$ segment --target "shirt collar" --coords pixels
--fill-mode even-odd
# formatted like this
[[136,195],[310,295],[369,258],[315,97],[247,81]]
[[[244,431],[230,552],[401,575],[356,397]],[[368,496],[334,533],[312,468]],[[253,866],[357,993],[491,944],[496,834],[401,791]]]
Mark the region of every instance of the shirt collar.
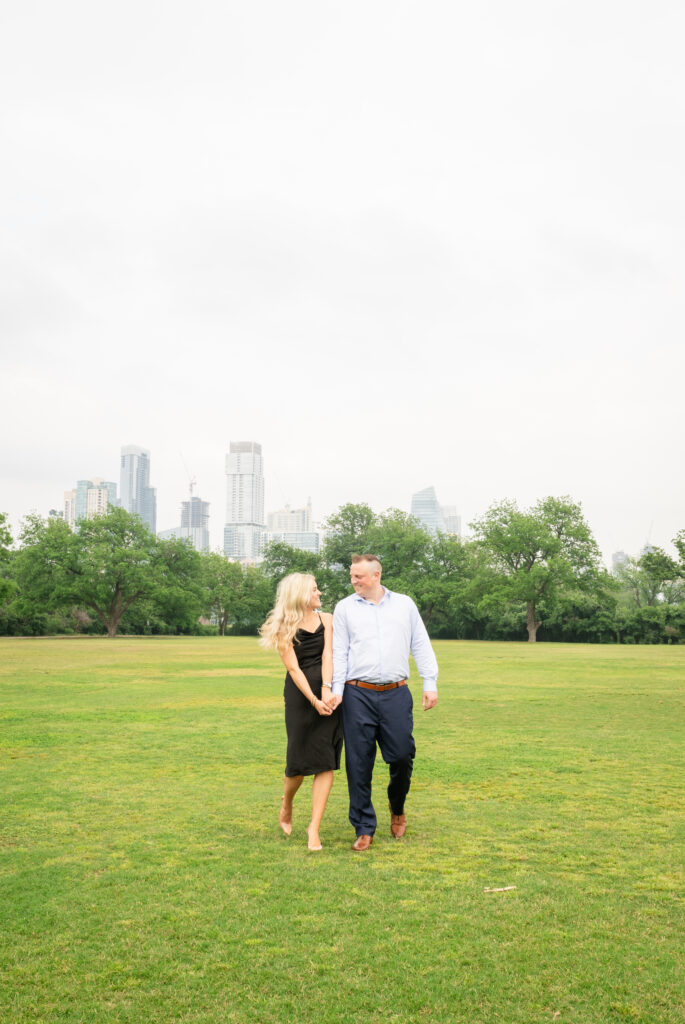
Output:
[[[382,584],[384,592],[383,596],[376,606],[380,606],[390,597],[392,592],[386,587]],[[355,592],[354,597],[357,601],[366,604],[376,604],[373,602],[371,602],[364,598],[360,595]]]

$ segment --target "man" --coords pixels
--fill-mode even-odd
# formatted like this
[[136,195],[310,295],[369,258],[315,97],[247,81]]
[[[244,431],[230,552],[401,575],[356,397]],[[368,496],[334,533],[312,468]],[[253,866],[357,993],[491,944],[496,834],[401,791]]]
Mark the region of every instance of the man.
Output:
[[390,772],[388,791],[391,833],[398,839],[406,833],[405,800],[410,786],[415,748],[413,736],[412,696],[407,684],[410,650],[423,680],[423,710],[436,706],[438,666],[425,627],[412,598],[391,591],[381,585],[381,563],[375,554],[353,556],[350,574],[354,593],[337,604],[333,620],[333,676],[331,706],[336,707],[342,700],[346,765],[350,801],[349,818],[357,837],[352,849],[361,852],[370,848],[378,821],[371,800],[371,784],[377,743]]

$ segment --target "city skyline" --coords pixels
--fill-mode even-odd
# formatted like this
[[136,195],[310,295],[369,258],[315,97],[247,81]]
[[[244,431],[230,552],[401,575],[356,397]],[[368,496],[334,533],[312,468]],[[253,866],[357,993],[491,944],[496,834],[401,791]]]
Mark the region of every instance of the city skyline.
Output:
[[[265,543],[277,541],[315,553],[319,551],[325,531],[322,524],[313,522],[311,495],[303,508],[292,508],[289,503],[265,515],[265,502],[262,448],[258,441],[230,441],[224,465],[227,481],[225,518],[222,549],[228,558],[249,562],[261,560]],[[143,516],[138,507],[149,517],[143,520],[149,525],[151,501],[156,515],[157,490],[148,487],[152,462],[150,450],[130,444],[121,448],[121,488],[126,497],[126,506],[116,494],[116,485],[97,478],[79,481],[76,489],[65,493],[64,518],[72,528],[78,520],[106,511],[107,504],[120,505]],[[209,535],[209,503],[192,494],[196,481],[193,477],[190,482],[190,498],[181,502],[180,525],[156,531],[163,540],[175,537],[190,539],[197,551],[211,550]],[[438,532],[460,534],[461,521],[455,506],[439,506],[434,487],[430,486],[412,495],[410,512],[424,528],[434,535]]]
[[212,547],[221,547],[225,497],[224,456],[231,437],[257,437],[268,455],[264,476],[268,507],[301,506],[310,493],[318,521],[348,501],[409,510],[412,494],[430,485],[462,515],[462,532],[493,503],[509,497],[525,508],[549,494],[578,500],[604,554],[639,551],[647,542],[672,550],[671,539],[684,525],[683,435],[685,204],[683,4],[660,0],[649,6],[598,0],[551,6],[542,0],[474,5],[378,3],[341,12],[327,5],[227,5],[208,0],[192,31],[183,5],[126,1],[115,10],[80,0],[8,6],[0,46],[5,101],[0,179],[0,332],[3,354],[0,412],[0,506],[16,528],[21,515],[60,506],[64,490],[93,475],[117,482],[121,442],[137,439],[152,452],[159,528],[177,525],[189,469],[211,511]]
[[[264,522],[264,542],[275,538],[315,552],[320,548],[320,538],[314,541],[326,518],[341,506],[332,508],[314,518],[311,494],[301,507],[292,508],[289,502],[265,514],[266,494],[262,476],[261,494],[258,498]],[[181,525],[158,530],[159,537],[185,536],[190,538],[197,550],[225,550],[225,524],[219,528],[214,515],[214,527],[210,534],[208,527],[210,503],[192,495],[192,490],[198,482],[194,478],[190,481],[191,495],[190,502],[195,502],[193,513],[188,499],[181,499],[178,503]],[[443,524],[439,528],[468,539],[469,531],[462,528],[463,521],[456,504],[441,505],[438,501],[435,489],[432,485],[411,493],[407,506],[385,505],[371,506],[376,513],[391,508],[400,508],[415,516],[429,532],[435,532],[438,516]],[[101,478],[94,477],[87,480],[79,480],[77,489],[64,492],[65,501],[76,501],[77,492],[82,505],[87,499],[94,513],[102,510],[102,493],[116,492],[116,485]],[[662,544],[655,540],[651,529],[638,545],[628,552],[618,548],[600,548],[605,565],[609,568],[615,568],[617,556],[637,557],[655,544],[668,550],[673,546],[668,542]],[[228,453],[223,454],[223,471],[226,476],[231,445],[243,448],[248,456],[256,449],[262,466],[262,447],[259,443],[251,442],[227,442]],[[133,449],[146,455],[148,474],[153,463],[154,452],[137,446],[123,446],[120,451]],[[230,506],[230,485],[225,495],[226,515]],[[46,517],[54,510],[35,510]],[[88,495],[92,490],[92,496],[86,499],[84,488],[88,488]],[[189,524],[197,529],[181,529]],[[174,500],[169,498],[166,505],[172,504]],[[186,476],[188,471],[182,458]],[[64,509],[61,513],[69,521]],[[298,533],[298,543],[293,542]],[[594,525],[588,519],[591,530]],[[242,556],[250,560],[254,556]]]

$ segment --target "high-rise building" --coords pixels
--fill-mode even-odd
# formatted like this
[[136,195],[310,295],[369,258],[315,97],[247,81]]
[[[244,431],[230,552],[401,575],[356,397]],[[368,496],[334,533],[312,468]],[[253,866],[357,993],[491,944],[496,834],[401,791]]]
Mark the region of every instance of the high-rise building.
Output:
[[72,529],[77,521],[106,513],[111,505],[117,506],[117,484],[100,478],[94,478],[90,480],[79,480],[75,489],[64,492],[64,519]]
[[312,515],[311,498],[309,498],[306,507],[293,509],[287,504],[281,509],[268,515],[267,520],[267,531],[265,537],[266,542],[279,542],[309,552],[318,553],[320,545],[320,540],[318,532],[312,530]]
[[287,504],[281,509],[268,515],[267,520],[267,530],[278,532],[311,532],[312,513],[311,498],[309,498],[306,507],[293,509]]
[[150,452],[138,446],[130,445],[121,448],[120,503],[125,510],[139,516],[152,532],[156,533],[156,489],[149,486],[150,468]]
[[227,479],[227,501],[224,534],[224,551],[227,557],[246,562],[256,562],[262,559],[265,529],[264,516],[264,486],[262,452],[261,445],[253,441],[243,442],[230,442],[229,452],[226,457],[225,468]]
[[285,531],[281,532],[277,531],[267,531],[265,537],[266,542],[275,542],[282,543],[294,548],[313,553],[318,554],[320,546],[320,538],[318,532],[314,531]]
[[453,505],[441,506],[442,515],[445,526],[445,532],[450,535],[461,536],[461,517],[457,512],[457,508]]
[[434,535],[440,532],[446,532],[445,524],[441,507],[438,501],[434,487],[430,486],[412,495],[411,508],[411,515],[416,518],[425,530]]
[[208,551],[210,546],[208,525],[209,515],[209,503],[191,494],[190,499],[181,503],[181,526],[159,532],[159,537],[163,539],[179,538],[184,539],[190,539],[193,547],[199,551]]
[[412,495],[411,510],[411,515],[416,518],[425,530],[435,536],[439,533],[461,536],[461,518],[457,513],[456,505],[441,506],[438,501],[435,488],[431,486]]
[[64,521],[73,529],[76,523],[76,497],[77,493],[75,489],[64,492]]
[[611,557],[612,563],[612,573],[614,574],[630,560],[629,556],[624,550],[620,550],[613,553]]

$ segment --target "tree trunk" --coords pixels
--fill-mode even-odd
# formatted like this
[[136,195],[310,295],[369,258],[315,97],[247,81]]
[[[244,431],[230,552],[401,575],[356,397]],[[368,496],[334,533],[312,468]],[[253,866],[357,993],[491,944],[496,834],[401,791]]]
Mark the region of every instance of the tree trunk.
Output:
[[[106,625],[108,637],[112,638],[116,638],[119,623],[122,616],[128,605],[125,605],[119,584],[117,582],[114,594],[107,616]],[[130,604],[133,599],[128,603]]]
[[116,637],[121,614],[113,615],[111,608],[107,611],[101,609],[93,603],[89,606],[95,612],[107,631],[107,635],[110,639]]
[[527,601],[527,620],[528,642],[536,642],[536,633],[542,621],[535,621],[535,603],[532,601]]

